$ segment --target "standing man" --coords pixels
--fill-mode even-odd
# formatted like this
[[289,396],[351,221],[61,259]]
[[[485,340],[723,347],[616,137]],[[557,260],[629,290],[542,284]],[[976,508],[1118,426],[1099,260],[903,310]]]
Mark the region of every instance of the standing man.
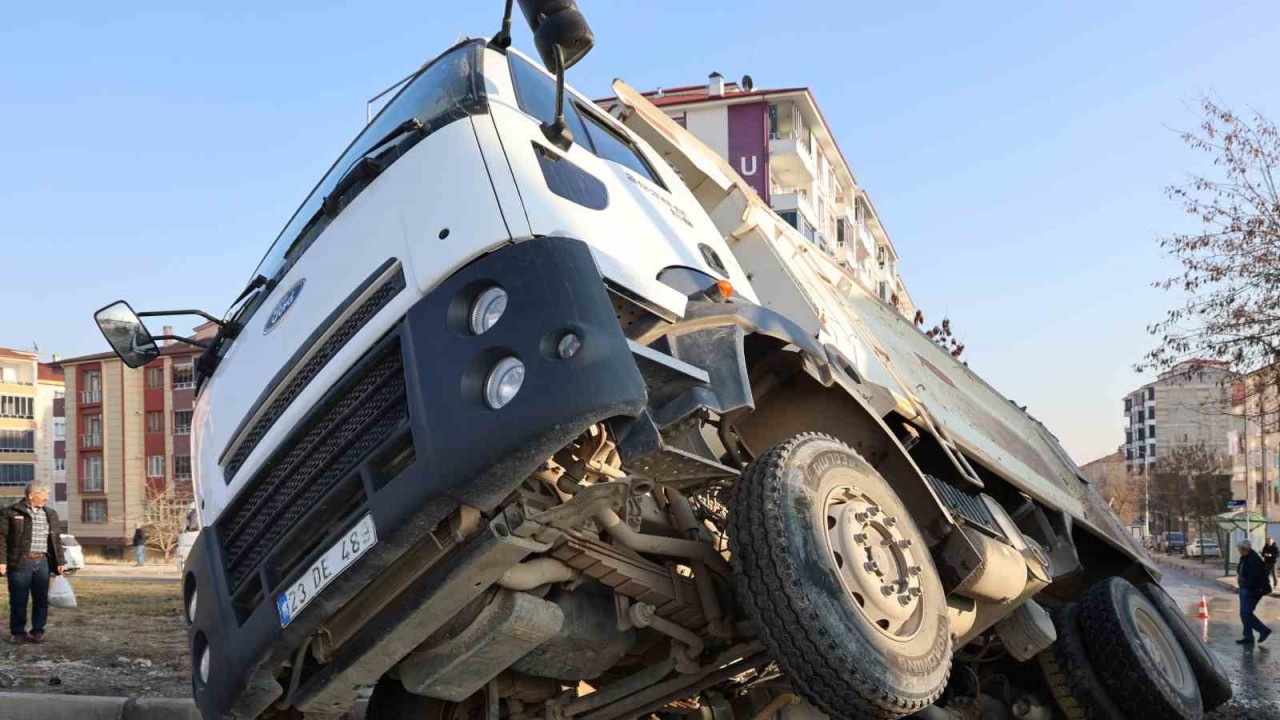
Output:
[[1251,543],[1247,538],[1237,543],[1240,557],[1238,568],[1238,578],[1240,605],[1240,615],[1243,626],[1243,638],[1237,644],[1250,646],[1254,644],[1254,630],[1258,632],[1258,642],[1263,642],[1268,638],[1272,631],[1257,618],[1255,611],[1261,599],[1272,592],[1265,564],[1259,555],[1252,550]]
[[1274,538],[1268,538],[1265,545],[1260,554],[1263,560],[1273,588],[1277,584],[1276,568],[1278,559],[1280,559],[1280,545],[1278,547]]
[[135,525],[135,532],[132,539],[132,544],[135,548],[136,566],[140,566],[144,565],[145,559],[145,545],[147,538],[146,534],[143,529],[141,523]]
[[[63,550],[58,532],[59,525],[56,512],[46,506],[50,489],[46,483],[32,483],[27,486],[24,498],[0,511],[0,574],[7,574],[10,603],[10,632],[14,643],[40,643],[44,641],[47,617],[50,574],[62,575],[64,568]],[[31,600],[31,632],[27,632],[27,604]]]

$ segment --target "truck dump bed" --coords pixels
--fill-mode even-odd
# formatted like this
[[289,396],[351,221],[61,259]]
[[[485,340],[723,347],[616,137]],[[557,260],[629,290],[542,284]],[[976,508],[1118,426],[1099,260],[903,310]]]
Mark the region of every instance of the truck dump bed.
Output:
[[1049,431],[1044,426],[929,339],[910,320],[865,289],[851,273],[778,216],[724,160],[619,79],[612,85],[620,104],[614,115],[670,161],[722,232],[751,280],[762,304],[789,317],[824,344],[836,348],[873,390],[869,400],[884,414],[895,411],[922,431],[932,434],[948,452],[961,474],[979,485],[984,472],[1000,476],[1031,497],[1052,508],[1062,510],[1127,555],[1151,567],[1142,549],[1123,527]]

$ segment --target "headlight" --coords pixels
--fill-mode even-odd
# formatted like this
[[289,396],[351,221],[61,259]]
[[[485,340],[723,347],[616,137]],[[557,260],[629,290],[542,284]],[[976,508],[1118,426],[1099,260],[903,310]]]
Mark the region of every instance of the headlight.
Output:
[[508,357],[498,362],[490,372],[484,386],[484,398],[487,405],[493,409],[500,409],[511,401],[516,395],[520,389],[525,375],[525,367],[519,359],[512,357]]
[[581,339],[574,333],[571,332],[564,335],[557,344],[557,354],[560,359],[567,359],[571,358],[577,354],[581,347]]
[[210,648],[206,647],[204,650],[199,663],[199,672],[201,683],[207,683],[209,678],[210,668]]
[[508,295],[501,287],[490,287],[482,292],[473,303],[471,309],[469,317],[469,325],[471,332],[475,335],[483,334],[492,328],[502,316],[507,306]]
[[189,623],[193,624],[195,618],[197,606],[197,593],[193,591],[191,594],[187,607],[187,616]]

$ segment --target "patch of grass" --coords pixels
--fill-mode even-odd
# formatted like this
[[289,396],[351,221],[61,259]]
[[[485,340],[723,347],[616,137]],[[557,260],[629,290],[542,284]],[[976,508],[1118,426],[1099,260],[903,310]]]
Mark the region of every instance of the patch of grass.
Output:
[[[179,582],[147,582],[109,581],[69,578],[79,606],[73,610],[51,609],[51,614],[78,613],[95,614],[99,613],[129,615],[145,617],[180,617],[182,610],[181,591]],[[7,620],[9,609],[9,598],[7,588],[0,595],[0,609]]]

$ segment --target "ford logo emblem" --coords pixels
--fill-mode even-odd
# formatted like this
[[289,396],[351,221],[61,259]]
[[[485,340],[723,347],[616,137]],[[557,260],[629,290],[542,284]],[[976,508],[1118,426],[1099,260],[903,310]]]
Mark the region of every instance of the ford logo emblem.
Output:
[[305,283],[305,279],[302,279],[292,286],[285,294],[276,305],[266,322],[263,331],[264,334],[270,333],[294,304],[302,289]]

